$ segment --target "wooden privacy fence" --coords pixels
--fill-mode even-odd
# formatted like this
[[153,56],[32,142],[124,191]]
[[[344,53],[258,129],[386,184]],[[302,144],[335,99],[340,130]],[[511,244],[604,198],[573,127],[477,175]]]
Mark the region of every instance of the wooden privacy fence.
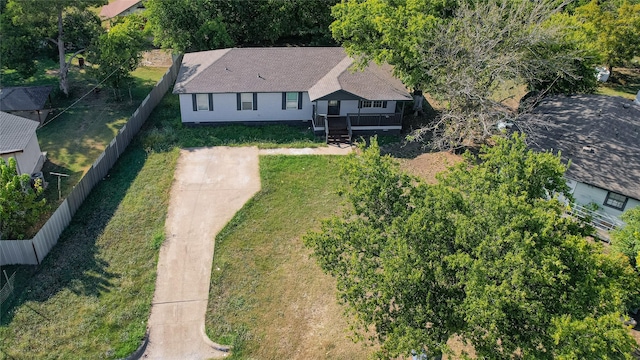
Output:
[[78,184],[74,187],[69,195],[40,230],[32,239],[24,240],[0,240],[0,266],[12,264],[27,264],[34,265],[40,263],[57,242],[60,235],[95,185],[104,178],[134,137],[175,80],[179,69],[182,56],[176,59],[160,81],[154,87],[122,128],[84,175]]

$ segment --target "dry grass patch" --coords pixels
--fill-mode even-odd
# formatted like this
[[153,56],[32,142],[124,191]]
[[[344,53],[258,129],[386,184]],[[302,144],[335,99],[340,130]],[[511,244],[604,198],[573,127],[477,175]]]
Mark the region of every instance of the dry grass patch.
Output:
[[262,190],[243,208],[217,237],[206,323],[207,333],[213,341],[234,345],[233,359],[365,359],[373,350],[359,343],[353,343],[348,337],[348,326],[343,314],[343,308],[337,304],[334,280],[323,273],[302,243],[301,237],[310,229],[318,228],[319,220],[337,212],[341,201],[335,191],[338,185],[337,172],[341,158],[326,156],[262,156],[260,164]]
[[417,176],[421,178],[431,185],[437,183],[436,174],[440,173],[457,164],[463,160],[462,156],[446,151],[440,151],[442,152],[430,153],[424,153],[412,159],[398,159],[403,170],[410,174]]

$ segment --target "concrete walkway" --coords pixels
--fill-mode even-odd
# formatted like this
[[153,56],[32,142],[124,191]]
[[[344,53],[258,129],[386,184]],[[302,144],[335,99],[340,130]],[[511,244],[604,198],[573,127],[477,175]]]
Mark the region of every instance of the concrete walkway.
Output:
[[218,147],[181,150],[170,195],[170,201],[166,224],[166,239],[160,251],[155,292],[148,326],[149,340],[143,359],[200,359],[220,358],[227,355],[223,347],[210,341],[205,333],[205,317],[208,299],[215,236],[244,204],[260,189],[258,155],[282,154],[291,155],[345,155],[351,151],[351,147],[333,147],[310,149],[277,149],[259,150],[254,147]]

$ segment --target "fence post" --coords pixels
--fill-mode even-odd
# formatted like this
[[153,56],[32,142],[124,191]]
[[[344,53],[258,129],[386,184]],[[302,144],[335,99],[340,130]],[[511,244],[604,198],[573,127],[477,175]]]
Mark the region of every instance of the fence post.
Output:
[[39,258],[34,244],[32,241],[32,246],[36,259],[38,266],[40,263]]

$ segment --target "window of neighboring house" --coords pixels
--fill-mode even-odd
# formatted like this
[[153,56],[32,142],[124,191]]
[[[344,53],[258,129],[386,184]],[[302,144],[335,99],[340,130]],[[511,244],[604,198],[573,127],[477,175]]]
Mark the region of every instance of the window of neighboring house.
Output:
[[612,192],[608,192],[607,196],[604,202],[604,205],[614,208],[621,211],[625,208],[628,199],[626,196],[616,193]]
[[372,107],[372,101],[364,100],[362,100],[361,103],[361,107],[364,108],[368,108]]
[[382,101],[373,101],[372,107],[377,108],[381,108],[383,103]]
[[253,110],[253,93],[241,93],[241,110]]
[[286,109],[298,109],[298,93],[296,92],[287,92],[286,95]]
[[192,94],[193,111],[213,111],[213,94]]

